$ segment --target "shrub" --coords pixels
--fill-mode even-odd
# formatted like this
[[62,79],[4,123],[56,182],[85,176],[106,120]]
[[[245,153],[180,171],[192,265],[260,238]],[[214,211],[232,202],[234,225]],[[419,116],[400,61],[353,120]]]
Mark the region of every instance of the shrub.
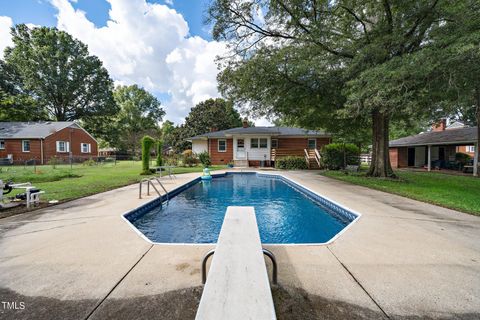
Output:
[[87,160],[82,163],[85,166],[92,166],[96,164],[96,162],[91,158]]
[[286,156],[288,157],[283,157],[276,159],[275,163],[275,167],[278,169],[291,170],[299,170],[308,169],[308,166],[304,157],[292,156]]
[[353,144],[333,143],[324,146],[321,150],[321,157],[322,165],[327,168],[333,170],[338,170],[342,168],[344,169],[346,165],[359,165],[360,150],[357,146]]
[[198,156],[198,157],[200,161],[205,168],[211,165],[211,161],[209,153],[206,151],[199,153]]
[[156,165],[158,166],[162,166],[163,164],[162,152],[163,150],[163,142],[160,140],[158,140],[157,143],[157,152]]
[[197,159],[192,155],[188,155],[188,154],[183,156],[183,165],[185,166],[192,167],[198,164],[198,159]]
[[155,143],[155,141],[152,137],[148,136],[144,136],[141,141],[142,143],[142,173],[140,174],[146,175],[151,174],[150,167],[149,169],[150,159],[150,151],[152,147]]
[[175,166],[177,166],[179,162],[179,155],[174,154],[165,158],[165,161],[166,165]]
[[50,158],[47,163],[53,167],[53,169],[56,169],[56,166],[60,163],[59,159],[55,156],[54,156]]
[[185,157],[185,156],[189,157],[193,157],[193,151],[190,149],[186,149],[188,150],[184,150],[182,153],[183,156]]
[[470,161],[471,157],[467,154],[458,152],[458,153],[455,154],[455,161],[463,165],[467,164]]

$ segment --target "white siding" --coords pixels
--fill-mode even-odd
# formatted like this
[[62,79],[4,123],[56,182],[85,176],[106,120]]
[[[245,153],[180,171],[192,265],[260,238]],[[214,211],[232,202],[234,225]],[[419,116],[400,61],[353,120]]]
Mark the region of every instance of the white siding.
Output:
[[196,154],[198,154],[208,150],[208,141],[204,140],[193,140],[192,143],[192,152]]
[[[248,159],[251,160],[270,160],[270,151],[271,141],[270,137],[264,136],[254,136],[256,137],[251,137],[247,139],[246,140],[246,149],[248,153]],[[251,139],[254,138],[267,138],[267,148],[251,148]]]
[[[237,136],[233,137],[234,144],[233,147],[233,159],[238,160],[236,155],[237,147],[237,139],[244,139],[245,148],[245,152],[246,152],[248,156],[248,160],[270,160],[271,148],[271,140],[270,136],[260,135],[256,136]],[[251,148],[251,138],[267,138],[267,148]]]

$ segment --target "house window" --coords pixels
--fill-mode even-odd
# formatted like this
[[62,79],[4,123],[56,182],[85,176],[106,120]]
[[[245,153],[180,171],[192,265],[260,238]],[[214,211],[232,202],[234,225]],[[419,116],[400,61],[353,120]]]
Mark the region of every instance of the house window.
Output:
[[475,152],[475,146],[466,146],[466,152],[473,153]]
[[308,149],[316,149],[316,139],[308,139]]
[[69,142],[63,141],[57,141],[56,144],[56,151],[62,153],[69,152]]
[[251,148],[267,148],[268,146],[268,139],[266,138],[252,138],[251,141]]
[[218,152],[226,152],[227,145],[226,140],[218,140]]
[[261,138],[260,141],[260,148],[267,148],[268,146],[268,139],[266,138]]
[[90,153],[91,151],[91,144],[87,143],[81,143],[81,152],[84,153]]
[[22,152],[30,152],[30,141],[28,140],[22,140]]
[[0,150],[4,150],[5,148],[5,141],[4,140],[0,140]]
[[244,139],[238,139],[237,142],[237,148],[244,148]]
[[271,148],[278,148],[278,139],[272,139],[271,142]]

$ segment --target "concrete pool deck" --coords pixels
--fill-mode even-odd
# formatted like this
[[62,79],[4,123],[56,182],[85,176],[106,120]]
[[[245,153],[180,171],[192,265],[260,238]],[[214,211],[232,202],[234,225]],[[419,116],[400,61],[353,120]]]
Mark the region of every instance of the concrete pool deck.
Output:
[[[363,215],[360,219],[331,244],[319,246],[265,246],[276,254],[279,266],[279,287],[273,289],[278,319],[372,319],[376,318],[409,319],[480,319],[480,218],[451,210],[323,177],[314,172],[281,172],[287,177]],[[151,200],[153,196],[138,200],[138,185],[134,185],[0,220],[0,319],[185,319],[195,314],[201,292],[200,262],[203,256],[213,246],[181,245],[151,245],[143,239],[121,218],[121,214]],[[170,190],[198,176],[197,174],[178,175],[176,180],[166,180],[165,187]]]

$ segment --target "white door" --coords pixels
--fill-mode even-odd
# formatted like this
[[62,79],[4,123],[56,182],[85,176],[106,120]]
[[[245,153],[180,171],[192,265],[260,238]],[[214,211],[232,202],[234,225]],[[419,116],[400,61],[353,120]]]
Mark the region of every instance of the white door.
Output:
[[246,158],[245,143],[244,139],[237,139],[236,154],[236,158],[240,160]]

